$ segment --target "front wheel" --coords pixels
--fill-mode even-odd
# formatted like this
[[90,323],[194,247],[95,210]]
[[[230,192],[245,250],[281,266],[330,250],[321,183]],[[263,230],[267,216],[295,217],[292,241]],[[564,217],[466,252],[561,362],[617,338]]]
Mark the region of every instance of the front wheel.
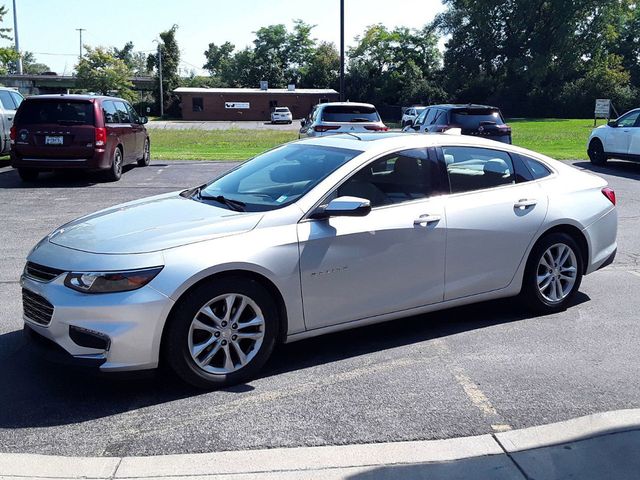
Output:
[[277,307],[267,290],[255,280],[238,277],[229,277],[221,281],[212,280],[197,287],[187,295],[171,316],[164,336],[163,349],[164,358],[175,373],[186,382],[200,388],[209,389],[236,384],[254,377],[270,356],[276,343],[279,321]]
[[591,162],[595,165],[606,165],[607,159],[602,143],[599,139],[595,139],[590,142],[588,150],[588,155]]
[[137,165],[140,167],[145,167],[149,165],[150,161],[150,144],[148,139],[146,139],[144,144],[143,151],[143,157],[137,161]]
[[534,310],[544,313],[554,313],[566,309],[580,287],[583,274],[583,265],[581,251],[572,237],[563,233],[553,233],[542,238],[534,247],[529,257],[525,271],[521,295],[526,304]]

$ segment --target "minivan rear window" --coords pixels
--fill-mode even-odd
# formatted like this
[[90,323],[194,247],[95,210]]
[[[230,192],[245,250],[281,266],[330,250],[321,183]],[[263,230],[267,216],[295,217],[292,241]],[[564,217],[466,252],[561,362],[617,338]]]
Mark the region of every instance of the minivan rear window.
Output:
[[375,108],[363,106],[340,105],[336,106],[327,106],[322,111],[322,121],[329,122],[350,122],[354,123],[359,122],[379,122],[380,118]]
[[499,110],[493,109],[461,109],[452,111],[451,123],[462,126],[460,128],[471,129],[477,129],[481,124],[481,122],[487,122],[484,124],[490,124],[503,125],[504,122],[500,113]]
[[93,103],[84,101],[56,100],[38,100],[36,101],[26,101],[22,103],[16,117],[16,123],[25,124],[49,124],[72,125],[94,125],[94,108]]

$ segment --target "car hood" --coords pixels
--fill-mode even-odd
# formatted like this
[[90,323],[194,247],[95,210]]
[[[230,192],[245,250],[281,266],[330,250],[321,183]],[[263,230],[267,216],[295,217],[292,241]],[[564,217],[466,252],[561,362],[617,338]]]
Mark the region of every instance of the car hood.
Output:
[[250,231],[256,226],[262,217],[263,213],[249,213],[230,211],[228,209],[182,197],[176,193],[153,197],[117,206],[80,218],[63,226],[52,233],[49,237],[50,242],[63,247],[94,253],[117,254],[146,253],[176,247],[187,244]]

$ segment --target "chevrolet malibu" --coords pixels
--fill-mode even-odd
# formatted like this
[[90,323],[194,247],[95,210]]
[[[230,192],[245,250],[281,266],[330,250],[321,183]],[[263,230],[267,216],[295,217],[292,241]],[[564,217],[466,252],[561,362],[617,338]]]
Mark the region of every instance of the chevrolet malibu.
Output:
[[583,277],[610,263],[616,254],[617,217],[614,193],[603,179],[547,157],[513,146],[461,135],[349,134],[293,142],[270,150],[201,186],[126,203],[77,219],[53,231],[30,251],[21,281],[26,333],[33,343],[69,362],[95,367],[105,372],[152,369],[164,362],[187,382],[206,389],[241,382],[254,377],[279,343],[480,301],[518,295],[529,307],[545,314],[569,307]]

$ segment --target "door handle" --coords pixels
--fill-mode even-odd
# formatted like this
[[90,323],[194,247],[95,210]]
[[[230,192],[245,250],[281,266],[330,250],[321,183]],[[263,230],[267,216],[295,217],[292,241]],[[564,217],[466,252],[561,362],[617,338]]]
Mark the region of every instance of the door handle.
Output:
[[423,214],[418,217],[418,218],[414,220],[414,226],[426,226],[431,223],[436,223],[440,221],[442,216],[438,215]]
[[520,199],[514,204],[514,208],[522,210],[536,205],[538,200],[534,199]]
[[13,119],[13,117],[7,117],[8,122],[9,121],[12,121]]

